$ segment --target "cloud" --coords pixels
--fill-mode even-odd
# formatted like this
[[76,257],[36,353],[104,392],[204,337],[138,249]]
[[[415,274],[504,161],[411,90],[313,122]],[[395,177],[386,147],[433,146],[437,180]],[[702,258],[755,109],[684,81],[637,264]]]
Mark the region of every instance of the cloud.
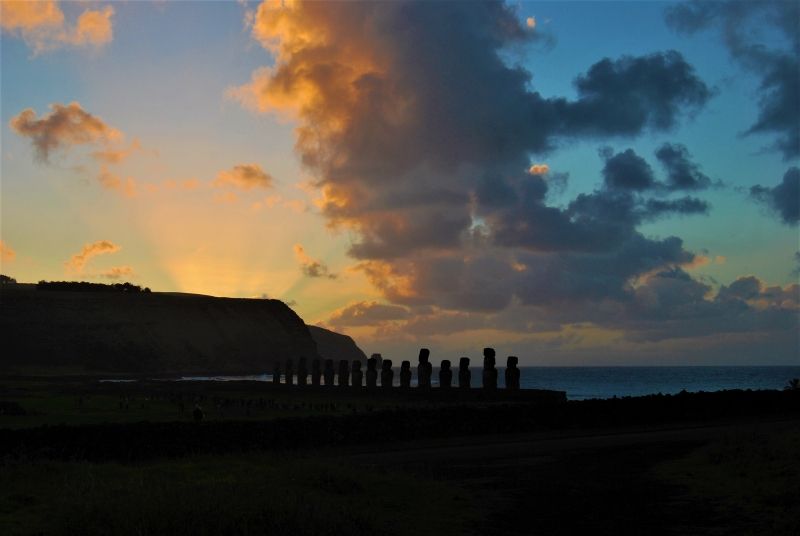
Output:
[[796,225],[800,219],[800,168],[794,167],[790,167],[785,173],[781,183],[771,188],[765,186],[757,185],[750,188],[750,197],[755,200],[764,204],[776,213],[785,224],[790,225]]
[[37,158],[46,162],[53,151],[70,148],[75,145],[96,144],[106,144],[122,139],[122,133],[109,126],[101,119],[84,110],[79,103],[73,102],[67,105],[55,103],[50,106],[51,111],[39,118],[34,110],[29,108],[24,110],[10,120],[9,125],[14,132],[23,137],[29,138],[35,149]]
[[120,251],[121,247],[108,240],[101,240],[89,244],[85,244],[80,252],[72,256],[65,264],[68,270],[78,273],[82,272],[86,264],[90,259],[99,255],[110,254]]
[[665,186],[670,190],[700,190],[708,188],[711,184],[711,179],[700,171],[699,166],[690,160],[691,156],[687,148],[681,144],[676,144],[664,143],[655,153],[657,158],[667,171],[668,175],[668,180]]
[[240,189],[249,190],[255,188],[272,188],[274,180],[273,177],[267,173],[257,164],[243,164],[234,166],[231,170],[220,171],[217,176],[214,182],[214,186],[222,186],[229,185]]
[[646,190],[654,187],[655,181],[652,169],[646,161],[631,149],[614,155],[607,150],[600,153],[606,158],[603,173],[605,183],[609,188],[627,190]]
[[549,171],[549,166],[546,164],[533,164],[528,168],[528,173],[532,175],[546,175]]
[[301,244],[295,244],[293,248],[298,263],[300,263],[302,272],[308,277],[315,278],[321,278],[336,279],[338,275],[329,271],[329,267],[325,264],[318,260],[314,259],[307,254]]
[[98,273],[93,276],[94,277],[116,280],[123,278],[129,278],[134,276],[134,270],[129,266],[117,266],[103,272]]
[[[800,78],[797,74],[800,70],[800,33],[797,29],[797,22],[800,18],[800,6],[797,2],[776,0],[764,0],[755,2],[686,2],[666,8],[665,15],[668,25],[680,33],[691,34],[710,28],[718,28],[731,56],[746,70],[760,76],[759,115],[755,122],[745,131],[746,135],[761,133],[771,133],[777,136],[772,148],[781,152],[785,159],[797,157],[800,153]],[[776,34],[781,36],[781,42],[772,38]]]
[[78,17],[74,24],[68,23],[58,1],[50,0],[25,1],[14,0],[1,2],[2,16],[0,20],[3,30],[13,35],[19,35],[37,54],[57,49],[64,46],[87,47],[101,47],[111,42],[113,38],[113,27],[112,18],[115,12],[112,6],[106,6],[101,9],[85,9]]
[[390,321],[409,319],[410,315],[409,309],[396,305],[382,304],[374,301],[370,302],[362,301],[347,306],[334,312],[326,322],[333,327],[372,326]]
[[16,257],[16,252],[4,241],[0,240],[0,260],[3,262],[12,262]]

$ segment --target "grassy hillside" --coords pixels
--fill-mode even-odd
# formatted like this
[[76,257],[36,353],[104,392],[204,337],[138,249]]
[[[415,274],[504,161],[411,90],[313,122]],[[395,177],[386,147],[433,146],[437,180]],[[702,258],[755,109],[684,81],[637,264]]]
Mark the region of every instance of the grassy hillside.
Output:
[[4,284],[0,289],[0,329],[3,334],[3,349],[0,365],[2,371],[52,370],[129,372],[234,373],[256,373],[271,370],[273,360],[304,356],[310,359],[318,356],[316,344],[303,320],[283,302],[277,300],[220,298],[187,294],[61,291],[37,291],[34,285]]

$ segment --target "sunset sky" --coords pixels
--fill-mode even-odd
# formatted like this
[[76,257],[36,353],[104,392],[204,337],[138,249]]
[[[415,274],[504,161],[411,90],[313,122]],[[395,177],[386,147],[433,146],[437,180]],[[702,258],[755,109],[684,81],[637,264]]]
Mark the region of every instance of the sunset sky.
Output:
[[6,2],[2,5],[2,272],[24,282],[47,280],[129,281],[152,289],[236,297],[270,297],[286,301],[307,322],[352,335],[364,351],[413,360],[420,345],[430,347],[434,360],[479,355],[483,345],[520,357],[521,364],[798,364],[800,168],[800,4],[793,2],[700,3],[610,2],[407,3],[403,2]]

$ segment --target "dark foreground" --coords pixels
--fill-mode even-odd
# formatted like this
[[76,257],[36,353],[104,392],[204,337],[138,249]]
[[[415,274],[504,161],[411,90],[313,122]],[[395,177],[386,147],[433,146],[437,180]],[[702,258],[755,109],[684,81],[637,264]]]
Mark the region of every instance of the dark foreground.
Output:
[[[800,392],[736,391],[552,404],[486,399],[448,404],[441,400],[340,398],[334,408],[318,399],[289,403],[283,398],[295,394],[272,394],[272,406],[261,412],[228,413],[198,424],[180,416],[164,421],[162,412],[136,404],[138,411],[152,411],[156,422],[120,422],[115,412],[103,423],[93,414],[114,396],[105,390],[74,403],[74,386],[53,389],[57,399],[73,404],[71,411],[60,410],[62,425],[36,424],[54,403],[38,388],[6,382],[0,402],[14,392],[20,408],[39,408],[24,415],[0,415],[0,534],[765,534],[798,534],[800,483]],[[210,399],[230,386],[204,385]]]

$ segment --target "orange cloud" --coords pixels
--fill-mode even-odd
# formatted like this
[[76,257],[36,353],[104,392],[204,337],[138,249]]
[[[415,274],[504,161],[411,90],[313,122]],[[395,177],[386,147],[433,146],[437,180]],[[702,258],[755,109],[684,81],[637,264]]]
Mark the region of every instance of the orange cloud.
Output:
[[300,263],[302,272],[308,277],[317,278],[337,279],[338,275],[334,273],[331,273],[328,266],[322,262],[309,256],[305,251],[304,247],[300,244],[295,244],[293,248],[297,261]]
[[80,252],[72,256],[65,264],[66,268],[77,273],[81,273],[87,262],[92,258],[99,255],[116,253],[121,250],[121,247],[107,240],[102,240],[89,244],[85,244]]
[[528,173],[532,175],[543,175],[549,173],[549,166],[546,164],[534,164],[529,167]]
[[77,19],[74,24],[68,24],[58,1],[53,0],[31,1],[15,1],[0,1],[0,25],[4,31],[20,36],[37,54],[66,46],[84,47],[89,46],[100,47],[110,42],[113,38],[113,27],[112,18],[114,14],[113,7],[107,6],[100,10],[86,9]]
[[117,191],[128,197],[136,197],[138,189],[136,181],[131,177],[123,179],[118,175],[112,172],[103,165],[98,176],[98,180],[104,188]]
[[36,151],[37,158],[47,161],[52,151],[69,148],[76,145],[99,143],[105,144],[122,139],[121,132],[109,126],[101,119],[84,110],[79,103],[73,102],[67,105],[56,103],[50,105],[51,112],[38,118],[36,112],[29,108],[24,110],[10,120],[9,125],[14,132],[23,137],[29,138]]
[[16,252],[6,243],[0,239],[0,259],[4,262],[10,262],[14,260],[16,256]]
[[217,177],[214,182],[214,186],[221,186],[228,185],[247,190],[255,188],[269,188],[273,186],[274,179],[257,164],[244,164],[235,166],[230,170],[219,171]]
[[108,279],[117,280],[122,278],[126,278],[134,276],[134,270],[129,266],[116,266],[118,267],[113,267],[106,271],[95,274],[93,277],[98,277]]
[[531,16],[526,19],[526,26],[530,29],[535,29],[537,24],[535,17]]

